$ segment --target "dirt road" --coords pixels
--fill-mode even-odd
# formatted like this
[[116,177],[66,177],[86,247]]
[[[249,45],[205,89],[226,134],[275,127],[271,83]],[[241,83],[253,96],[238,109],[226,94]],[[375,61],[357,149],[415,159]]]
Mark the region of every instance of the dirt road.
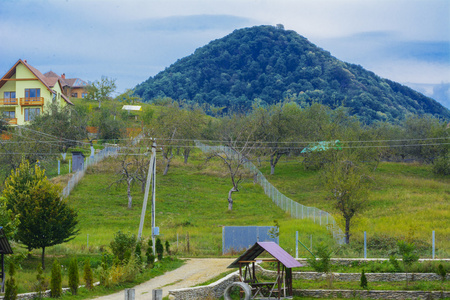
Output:
[[[163,289],[163,297],[167,296],[169,290],[191,287],[206,281],[226,271],[228,266],[235,260],[233,259],[188,259],[185,265],[175,270],[166,273],[134,287],[136,300],[145,299],[151,299],[151,293],[153,289]],[[95,298],[97,300],[124,300],[124,291],[122,291],[117,293],[106,296]]]

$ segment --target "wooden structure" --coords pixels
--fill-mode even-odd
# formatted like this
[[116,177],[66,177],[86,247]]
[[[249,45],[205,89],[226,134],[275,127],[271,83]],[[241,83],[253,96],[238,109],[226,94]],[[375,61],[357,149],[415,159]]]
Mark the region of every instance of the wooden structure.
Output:
[[[292,288],[292,268],[297,267],[301,267],[302,265],[276,243],[272,242],[257,242],[243,254],[231,264],[228,268],[239,268],[239,276],[241,281],[250,285],[252,289],[252,299],[287,299],[292,298],[293,293]],[[261,282],[256,278],[255,264],[261,262],[275,262],[277,265],[277,276],[274,282]],[[266,258],[258,259],[256,258],[264,253],[271,254],[272,258]]]
[[4,259],[4,255],[7,254],[13,254],[13,252],[3,230],[3,227],[0,227],[0,244],[1,264],[1,274],[0,274],[2,282],[1,285],[1,292],[4,293],[5,291],[5,278]]

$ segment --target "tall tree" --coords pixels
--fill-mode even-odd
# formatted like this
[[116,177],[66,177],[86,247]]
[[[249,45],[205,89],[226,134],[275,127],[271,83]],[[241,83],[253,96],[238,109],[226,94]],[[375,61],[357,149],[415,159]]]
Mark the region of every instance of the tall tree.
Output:
[[86,87],[87,95],[84,99],[89,100],[98,101],[99,105],[99,109],[101,106],[101,102],[104,101],[110,100],[112,95],[116,89],[116,79],[110,79],[106,76],[102,76],[100,80],[96,80]]
[[350,237],[350,228],[353,217],[364,209],[366,205],[366,197],[370,181],[366,170],[363,165],[359,165],[341,153],[335,151],[335,156],[334,160],[326,165],[324,173],[325,182],[325,186],[328,191],[329,199],[333,202],[335,207],[342,215],[345,222],[345,242],[349,245]]
[[76,227],[78,223],[77,214],[61,197],[61,188],[57,185],[52,184],[45,175],[43,170],[37,165],[33,168],[28,161],[24,161],[20,165],[11,175],[6,181],[3,195],[6,199],[8,208],[12,209],[13,213],[19,214],[20,223],[17,230],[16,239],[20,241],[30,250],[39,248],[43,250],[41,256],[42,264],[42,268],[45,269],[45,248],[69,241],[74,238],[78,231]]

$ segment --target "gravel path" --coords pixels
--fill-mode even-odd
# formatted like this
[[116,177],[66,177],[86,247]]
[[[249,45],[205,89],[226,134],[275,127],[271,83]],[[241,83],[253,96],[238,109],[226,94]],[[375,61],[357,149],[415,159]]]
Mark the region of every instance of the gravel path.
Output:
[[[136,300],[145,299],[151,299],[151,293],[153,289],[163,289],[163,297],[167,296],[169,290],[191,287],[204,282],[228,270],[227,266],[231,264],[235,259],[201,259],[191,258],[193,259],[188,259],[184,265],[177,269],[166,273],[134,287]],[[117,293],[96,298],[96,300],[124,300],[124,291],[122,291]]]

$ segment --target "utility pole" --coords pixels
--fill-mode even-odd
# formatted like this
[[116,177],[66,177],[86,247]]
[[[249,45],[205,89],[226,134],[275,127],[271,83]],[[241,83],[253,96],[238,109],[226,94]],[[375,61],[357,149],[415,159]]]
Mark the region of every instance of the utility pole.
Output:
[[156,142],[154,141],[152,145],[152,152],[150,160],[145,191],[144,199],[143,204],[140,221],[138,236],[138,240],[141,240],[143,227],[145,218],[145,214],[147,207],[148,197],[151,183],[153,183],[152,195],[152,223],[151,221],[152,231],[153,251],[155,255],[154,235],[153,232],[155,223],[154,220],[154,210],[155,188],[155,183],[154,179],[156,168],[155,169],[156,159]]

